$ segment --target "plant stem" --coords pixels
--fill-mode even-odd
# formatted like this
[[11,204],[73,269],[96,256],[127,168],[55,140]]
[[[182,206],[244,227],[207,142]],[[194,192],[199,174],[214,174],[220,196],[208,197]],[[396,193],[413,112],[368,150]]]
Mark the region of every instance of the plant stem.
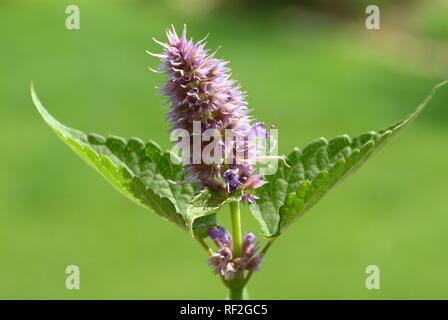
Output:
[[202,248],[206,249],[205,250],[208,254],[210,257],[213,253],[213,250],[209,247],[203,239],[199,237],[195,237],[196,240],[198,241]]
[[[241,220],[239,202],[237,201],[233,201],[229,203],[231,215],[232,233],[233,249],[233,253],[235,259],[241,256],[242,242],[242,235]],[[244,300],[244,292],[245,284],[244,279],[242,274],[236,276],[231,282],[229,286],[230,291],[229,298],[231,300]]]
[[244,300],[244,287],[232,287],[230,288],[230,292],[229,299],[232,300]]
[[241,222],[240,211],[239,202],[235,201],[231,201],[229,205],[230,205],[231,216],[232,230],[233,249],[234,257],[236,258],[240,257],[241,253],[242,243],[242,237]]

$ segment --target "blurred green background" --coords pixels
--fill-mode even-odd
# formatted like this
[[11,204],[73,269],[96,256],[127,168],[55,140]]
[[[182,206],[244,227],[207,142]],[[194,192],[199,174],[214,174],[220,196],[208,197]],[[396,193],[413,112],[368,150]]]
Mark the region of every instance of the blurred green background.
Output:
[[[32,105],[29,92],[30,81],[34,80],[37,92],[47,109],[64,123],[84,131],[155,139],[165,148],[170,147],[165,115],[166,110],[156,88],[164,78],[147,70],[159,62],[144,53],[146,49],[155,52],[161,50],[150,38],[164,39],[164,30],[172,24],[179,28],[186,22],[191,36],[198,40],[209,33],[209,48],[222,47],[217,56],[230,60],[234,77],[240,81],[256,116],[279,127],[280,152],[285,153],[321,135],[330,138],[343,133],[354,135],[391,124],[411,112],[437,83],[448,78],[448,1],[376,1],[381,10],[381,30],[367,30],[364,25],[366,1],[353,0],[340,4],[335,1],[229,1],[219,0],[37,1],[1,0],[0,5],[0,129],[0,298],[53,298],[220,299],[226,296],[225,288],[207,266],[205,254],[187,234],[153,214],[133,204],[118,193],[60,142],[44,123]],[[423,115],[403,134],[319,204],[275,244],[248,288],[252,299],[305,299],[448,298],[447,253],[448,233],[447,174],[448,152],[448,88],[444,88],[435,97]],[[65,287],[65,267],[72,263],[81,268],[81,290],[68,291]],[[65,7],[77,3],[81,12],[81,29],[69,31],[65,28]],[[373,263],[381,269],[381,290],[366,290],[365,285],[365,268]],[[259,230],[248,210],[243,210],[244,230]],[[219,214],[225,223],[228,215],[227,208]]]

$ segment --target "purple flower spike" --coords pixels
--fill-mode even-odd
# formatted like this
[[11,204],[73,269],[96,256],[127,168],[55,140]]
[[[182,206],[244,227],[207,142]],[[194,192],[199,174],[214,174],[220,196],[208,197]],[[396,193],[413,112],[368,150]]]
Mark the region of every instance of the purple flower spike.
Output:
[[[243,186],[254,174],[257,157],[262,151],[254,139],[259,136],[267,137],[263,122],[252,124],[244,94],[236,81],[231,79],[227,61],[218,59],[205,48],[205,39],[195,43],[187,37],[185,27],[180,37],[173,28],[167,31],[168,44],[155,40],[164,48],[162,54],[150,54],[161,59],[162,63],[160,69],[167,75],[168,80],[162,90],[163,94],[168,97],[171,103],[167,118],[172,130],[181,129],[186,130],[191,136],[194,131],[194,123],[199,122],[201,133],[208,129],[215,129],[223,136],[220,145],[222,149],[222,160],[227,159],[226,155],[235,155],[233,160],[225,163],[189,161],[184,168],[191,179],[199,181],[202,186],[230,193]],[[253,189],[262,184],[252,184]],[[206,145],[200,145],[202,152]],[[192,146],[194,139],[189,139]]]

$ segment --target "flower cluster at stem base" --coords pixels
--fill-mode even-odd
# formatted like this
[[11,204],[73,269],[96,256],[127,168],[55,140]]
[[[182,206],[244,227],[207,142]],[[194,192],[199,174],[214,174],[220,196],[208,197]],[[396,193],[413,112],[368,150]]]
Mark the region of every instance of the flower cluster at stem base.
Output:
[[223,276],[225,280],[231,280],[237,275],[243,275],[245,271],[258,271],[262,259],[262,255],[256,255],[257,249],[257,243],[255,235],[252,233],[247,233],[245,236],[242,245],[240,257],[235,257],[232,246],[232,238],[223,226],[216,226],[216,227],[208,229],[208,235],[218,247],[218,251],[211,256],[208,261],[210,265],[214,268],[215,273]]

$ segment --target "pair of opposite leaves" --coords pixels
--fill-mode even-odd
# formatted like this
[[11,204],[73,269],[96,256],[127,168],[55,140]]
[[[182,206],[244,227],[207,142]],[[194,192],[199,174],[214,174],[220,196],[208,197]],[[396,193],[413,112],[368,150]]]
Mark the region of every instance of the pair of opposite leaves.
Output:
[[[155,212],[162,217],[178,225],[195,237],[206,237],[206,228],[216,225],[216,212],[224,205],[230,201],[238,200],[242,194],[229,195],[207,189],[200,191],[192,184],[177,183],[186,179],[182,164],[173,164],[170,159],[170,153],[162,151],[153,140],[146,143],[137,138],[125,139],[114,136],[105,137],[95,134],[87,134],[68,127],[57,121],[43,106],[32,86],[31,93],[34,104],[45,121],[65,143],[99,173],[120,192],[136,203]],[[263,235],[269,238],[276,237],[320,200],[323,196],[339,182],[359,168],[367,159],[411,123],[418,116],[428,103],[437,89],[448,82],[443,82],[435,87],[430,95],[409,116],[389,127],[376,132],[372,131],[353,138],[343,135],[328,141],[323,138],[317,139],[301,150],[296,148],[286,157],[286,161],[280,163],[276,174],[264,177],[268,183],[256,190],[257,201],[250,209],[262,228]]]

